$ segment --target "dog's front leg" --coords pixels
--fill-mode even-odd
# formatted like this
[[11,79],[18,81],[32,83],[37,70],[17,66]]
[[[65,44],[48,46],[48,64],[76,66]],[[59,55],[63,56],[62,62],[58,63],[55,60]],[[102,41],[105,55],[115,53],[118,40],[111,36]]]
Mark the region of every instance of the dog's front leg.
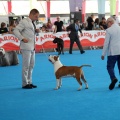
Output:
[[59,88],[59,81],[61,80],[57,79],[56,80],[56,85],[55,90],[58,90]]
[[59,84],[59,89],[62,85],[62,79],[60,77]]

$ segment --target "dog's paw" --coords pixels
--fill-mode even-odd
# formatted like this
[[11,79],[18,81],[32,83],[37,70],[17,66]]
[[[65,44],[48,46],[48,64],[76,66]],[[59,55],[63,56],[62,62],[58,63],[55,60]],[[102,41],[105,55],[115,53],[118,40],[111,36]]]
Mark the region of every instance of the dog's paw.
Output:
[[57,88],[54,88],[54,90],[58,90],[58,86]]
[[78,91],[81,91],[80,87],[79,89],[78,87]]

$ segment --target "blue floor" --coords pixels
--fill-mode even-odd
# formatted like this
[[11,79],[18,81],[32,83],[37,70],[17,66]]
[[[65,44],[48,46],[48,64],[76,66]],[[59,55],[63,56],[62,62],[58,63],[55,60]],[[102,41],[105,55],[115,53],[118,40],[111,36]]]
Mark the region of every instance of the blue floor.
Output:
[[[0,67],[0,76],[1,74],[0,81],[0,120],[120,120],[120,88],[117,87],[118,83],[117,83],[115,88],[111,92],[108,87],[111,82],[106,69],[106,59],[102,62],[101,57],[102,50],[86,50],[86,53],[81,55],[78,51],[73,51],[72,55],[68,54],[68,52],[65,52],[65,55],[61,55],[60,58],[61,62],[65,65],[71,66],[74,65],[79,66],[83,64],[89,64],[93,67],[84,67],[83,69],[84,73],[89,85],[89,90],[84,89],[85,85],[83,83],[83,87],[81,91],[76,91],[79,86],[77,82],[74,78],[63,78],[63,84],[62,88],[56,91],[54,89],[56,82],[53,70],[53,66],[48,60],[48,59],[44,53],[36,53],[36,62],[33,74],[33,83],[39,87],[35,89],[27,90],[21,88],[21,65],[22,67],[21,61],[22,59],[20,54],[19,56],[20,64],[17,66],[4,67]],[[119,75],[116,66],[115,70],[116,74],[119,80]],[[58,54],[53,52],[47,54]]]

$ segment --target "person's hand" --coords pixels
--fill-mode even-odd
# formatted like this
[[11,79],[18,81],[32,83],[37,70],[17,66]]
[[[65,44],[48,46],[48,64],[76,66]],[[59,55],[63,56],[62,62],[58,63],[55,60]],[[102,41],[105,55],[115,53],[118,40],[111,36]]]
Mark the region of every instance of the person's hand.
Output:
[[25,38],[21,40],[25,43],[28,43],[28,40]]
[[39,33],[40,31],[40,29],[36,29],[35,32]]
[[81,33],[81,38],[83,35],[83,33]]
[[104,56],[101,56],[101,59],[104,60]]

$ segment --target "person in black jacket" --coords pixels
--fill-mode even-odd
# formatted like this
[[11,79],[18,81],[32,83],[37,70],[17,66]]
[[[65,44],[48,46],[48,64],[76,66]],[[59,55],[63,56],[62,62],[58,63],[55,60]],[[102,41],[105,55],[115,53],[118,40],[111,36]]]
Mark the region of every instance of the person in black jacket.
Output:
[[8,30],[6,26],[6,23],[3,22],[1,23],[0,34],[8,34]]
[[80,31],[81,35],[82,36],[83,36],[82,31],[79,25],[80,21],[77,19],[76,18],[75,23],[71,24],[67,27],[67,31],[70,31],[69,38],[70,36],[70,43],[69,54],[72,54],[72,50],[74,42],[76,42],[77,45],[79,49],[81,54],[85,53],[85,51],[84,51],[80,42],[79,39],[78,31]]

